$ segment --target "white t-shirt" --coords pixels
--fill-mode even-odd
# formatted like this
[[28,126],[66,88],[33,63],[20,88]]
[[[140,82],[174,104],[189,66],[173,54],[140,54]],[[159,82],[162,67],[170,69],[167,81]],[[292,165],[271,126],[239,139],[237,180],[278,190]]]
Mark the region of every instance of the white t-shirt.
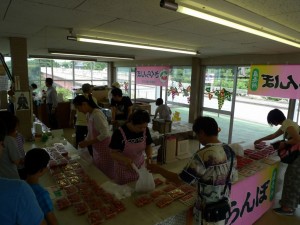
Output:
[[[94,109],[90,115],[88,112],[87,116],[88,120],[93,124],[92,126],[88,126],[88,132],[87,137],[86,139],[88,140],[96,138],[100,141],[104,140],[106,138],[111,136],[109,129],[109,125],[105,116],[103,112],[99,109]],[[96,137],[94,137],[93,132],[94,128],[98,133],[101,133]]]
[[167,105],[161,105],[156,108],[154,119],[155,118],[157,117],[157,114],[159,114],[159,119],[171,120],[171,113],[172,113],[170,109]]

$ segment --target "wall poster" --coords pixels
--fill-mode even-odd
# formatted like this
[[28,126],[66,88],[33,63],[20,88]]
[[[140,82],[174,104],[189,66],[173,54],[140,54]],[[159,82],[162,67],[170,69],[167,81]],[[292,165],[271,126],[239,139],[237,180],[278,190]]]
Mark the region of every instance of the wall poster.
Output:
[[15,108],[17,111],[20,110],[29,110],[30,108],[30,104],[29,91],[16,91],[15,94]]

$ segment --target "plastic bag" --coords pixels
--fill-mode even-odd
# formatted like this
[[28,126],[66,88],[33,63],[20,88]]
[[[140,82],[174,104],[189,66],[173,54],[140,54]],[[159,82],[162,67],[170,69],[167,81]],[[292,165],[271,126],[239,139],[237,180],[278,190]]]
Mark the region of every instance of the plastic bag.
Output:
[[92,164],[93,160],[93,159],[89,152],[87,147],[84,148],[78,147],[78,153],[81,159],[82,159],[88,163],[86,164]]
[[147,192],[151,191],[155,189],[155,185],[152,173],[151,173],[146,169],[144,165],[139,169],[137,168],[135,164],[132,165],[132,166],[139,175],[139,177],[136,183],[135,190],[137,192]]

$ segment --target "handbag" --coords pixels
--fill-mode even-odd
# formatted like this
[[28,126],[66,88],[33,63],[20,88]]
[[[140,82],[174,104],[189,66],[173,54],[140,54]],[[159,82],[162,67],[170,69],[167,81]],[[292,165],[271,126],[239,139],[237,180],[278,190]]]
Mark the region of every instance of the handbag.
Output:
[[[231,210],[231,205],[229,200],[227,197],[223,197],[223,198],[217,202],[207,203],[205,204],[203,209],[202,211],[202,215],[203,219],[207,222],[216,222],[227,219],[228,218]],[[229,172],[227,176],[225,186],[222,195],[226,194],[226,190],[229,185],[233,164],[234,153],[230,147],[228,145],[228,149],[225,148],[225,146],[224,145],[224,150],[225,150],[227,156],[231,155],[231,162]],[[199,185],[198,183],[198,187],[200,188]],[[230,154],[227,153],[229,152]]]
[[224,220],[229,217],[229,215],[231,207],[228,199],[227,198],[223,198],[217,202],[209,203],[204,206],[203,213],[202,212],[203,217],[206,221],[207,222],[217,222],[223,220]]
[[289,164],[293,163],[293,161],[297,158],[299,154],[299,149],[298,151],[297,145],[293,145],[285,144],[285,148],[283,149],[278,150],[278,155],[283,163]]
[[284,134],[284,139],[279,141],[277,141],[271,144],[275,150],[277,150],[278,155],[280,158],[282,163],[290,164],[298,157],[299,153],[299,144],[292,145],[288,144],[285,144],[285,148],[283,149],[279,149],[280,143],[285,143],[285,138],[287,137],[287,133]]

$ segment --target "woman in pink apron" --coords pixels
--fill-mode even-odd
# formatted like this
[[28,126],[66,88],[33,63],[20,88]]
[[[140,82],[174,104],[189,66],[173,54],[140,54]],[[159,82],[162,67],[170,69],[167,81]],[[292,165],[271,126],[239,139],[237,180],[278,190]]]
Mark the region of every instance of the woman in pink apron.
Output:
[[152,140],[149,130],[147,126],[150,121],[150,117],[147,111],[143,110],[136,110],[130,117],[128,122],[124,125],[115,130],[112,137],[110,145],[109,145],[112,150],[112,157],[115,161],[114,165],[115,179],[116,183],[121,184],[125,184],[134,181],[138,180],[138,175],[134,169],[132,168],[132,164],[135,164],[138,169],[145,163],[145,154],[148,160],[152,158],[152,150],[151,146]]
[[85,140],[79,143],[79,146],[83,148],[92,145],[93,153],[93,161],[95,166],[99,169],[107,176],[111,179],[115,178],[113,177],[114,173],[113,166],[114,162],[111,156],[109,145],[111,137],[110,138],[109,126],[105,116],[103,113],[94,102],[90,94],[88,100],[84,95],[79,95],[74,98],[73,103],[78,111],[87,114],[88,122],[88,132],[87,136]]

